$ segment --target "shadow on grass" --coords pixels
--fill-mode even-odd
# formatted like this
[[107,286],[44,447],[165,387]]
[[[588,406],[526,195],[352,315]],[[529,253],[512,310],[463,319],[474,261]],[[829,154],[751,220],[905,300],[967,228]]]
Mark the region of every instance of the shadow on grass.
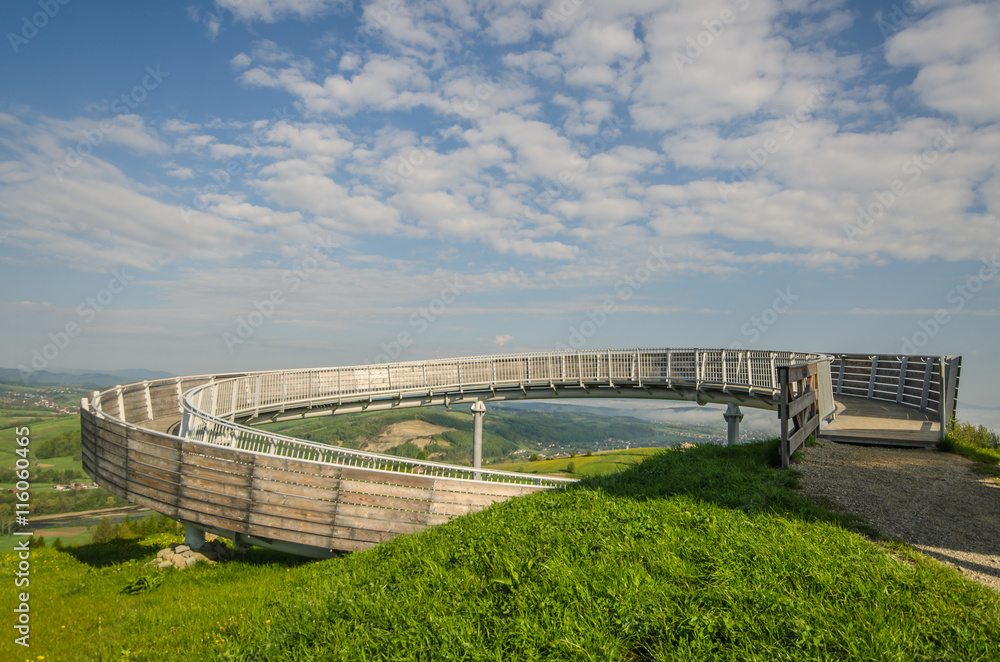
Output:
[[793,470],[780,470],[777,440],[735,446],[703,445],[682,451],[670,450],[657,454],[626,470],[616,474],[585,479],[567,489],[600,490],[611,495],[642,500],[666,498],[681,495],[750,514],[767,513],[835,523],[845,528],[871,537],[878,534],[856,517],[833,512],[797,493],[799,474]]
[[[143,561],[152,560],[163,546],[147,542],[141,539],[128,539],[116,538],[102,543],[92,543],[64,548],[62,551],[72,556],[82,563],[95,568],[100,568],[130,561]],[[233,561],[252,566],[263,566],[278,565],[291,568],[313,562],[315,560],[278,551],[254,547],[238,555]]]
[[100,568],[134,560],[145,560],[153,557],[159,549],[158,546],[135,539],[128,539],[116,538],[109,541],[100,543],[92,543],[64,548],[63,552],[72,556],[82,563],[95,568]]

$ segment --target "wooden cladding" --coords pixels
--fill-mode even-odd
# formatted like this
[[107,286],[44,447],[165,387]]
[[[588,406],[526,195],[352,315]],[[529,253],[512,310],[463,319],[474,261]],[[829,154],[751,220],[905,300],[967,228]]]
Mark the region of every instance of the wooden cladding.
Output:
[[[84,468],[98,484],[115,494],[176,519],[249,535],[336,550],[357,551],[404,533],[412,533],[502,501],[542,489],[531,485],[481,483],[429,476],[323,464],[290,458],[274,457],[196,442],[104,419],[85,407],[81,412]],[[126,412],[136,401],[144,404],[144,398],[126,399]]]

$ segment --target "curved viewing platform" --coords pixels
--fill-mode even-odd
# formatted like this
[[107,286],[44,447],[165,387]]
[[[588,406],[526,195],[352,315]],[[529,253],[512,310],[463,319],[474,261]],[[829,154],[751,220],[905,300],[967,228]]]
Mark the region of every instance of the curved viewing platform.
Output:
[[[390,364],[181,377],[119,386],[97,392],[81,406],[84,468],[99,485],[122,497],[187,523],[189,540],[196,548],[207,531],[231,538],[237,543],[268,546],[314,557],[367,548],[401,534],[413,532],[506,499],[568,484],[570,479],[493,471],[481,468],[480,457],[484,403],[520,399],[557,398],[630,398],[676,400],[727,406],[731,442],[737,439],[741,405],[776,411],[782,424],[782,460],[836,412],[834,391],[855,368],[843,355],[783,352],[685,349],[639,349],[513,354]],[[471,404],[475,428],[473,466],[458,466],[350,450],[262,431],[252,426],[274,421],[410,407]],[[910,367],[918,366],[934,378],[924,381],[923,412],[953,410],[959,364],[935,357],[911,357],[902,374],[899,405],[913,407],[907,383]],[[873,393],[882,395],[885,378],[876,361]],[[950,401],[947,389],[952,372],[954,385]]]

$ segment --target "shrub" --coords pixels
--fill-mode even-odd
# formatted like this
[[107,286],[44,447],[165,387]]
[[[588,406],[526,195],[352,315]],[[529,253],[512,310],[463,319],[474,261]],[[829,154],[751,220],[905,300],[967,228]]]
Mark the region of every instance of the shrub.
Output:
[[968,422],[955,422],[952,429],[952,433],[956,440],[962,443],[980,448],[996,449],[1000,448],[1000,435],[983,425],[975,426]]

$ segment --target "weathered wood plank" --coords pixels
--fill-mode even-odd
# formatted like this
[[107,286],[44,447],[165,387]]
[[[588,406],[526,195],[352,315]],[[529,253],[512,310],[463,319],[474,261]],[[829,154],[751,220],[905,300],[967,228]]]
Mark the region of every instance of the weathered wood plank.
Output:
[[251,479],[248,473],[240,474],[191,463],[200,461],[205,458],[195,458],[185,455],[181,473],[185,478],[198,479],[217,484],[221,486],[226,485],[250,489]]
[[250,534],[250,525],[246,522],[213,515],[193,510],[182,505],[177,508],[176,519],[188,520],[192,522],[220,528],[239,533]]
[[201,478],[190,475],[182,474],[181,487],[188,487],[206,492],[250,500],[251,485],[241,485],[219,482],[214,480]]
[[140,485],[157,492],[164,501],[173,502],[175,498],[179,495],[180,487],[178,484],[144,473],[133,473],[128,478],[128,488],[132,490],[134,486]]
[[[354,517],[338,512],[334,521],[335,526],[361,531],[368,531],[398,535],[413,533],[426,529],[427,525],[408,522],[401,517],[394,520],[366,516],[360,517]],[[380,513],[397,513],[401,511],[384,510]]]
[[430,500],[403,499],[401,498],[367,494],[341,490],[339,497],[340,503],[380,508],[426,513],[430,511]]
[[141,429],[128,428],[128,434],[129,438],[141,443],[148,445],[155,446],[180,452],[182,443],[180,439],[158,432]]
[[257,465],[253,467],[253,477],[261,479],[316,487],[324,489],[338,489],[340,480],[334,476],[314,475],[293,472]]
[[325,549],[341,551],[362,551],[373,548],[380,541],[364,541],[296,532],[284,529],[265,526],[257,523],[253,528],[253,535],[264,538],[268,538],[317,547]]
[[135,461],[147,466],[174,473],[180,475],[181,458],[165,458],[144,452],[147,448],[143,447],[141,448],[133,448],[129,450],[128,458],[130,462]]
[[177,513],[177,507],[172,505],[163,503],[157,499],[151,498],[138,492],[129,492],[120,496],[136,504],[150,508],[173,519],[180,519]]
[[133,454],[130,456],[127,468],[129,477],[136,475],[148,475],[159,480],[175,484],[179,484],[181,475],[179,471],[179,465],[173,470],[159,466],[147,464]]
[[287,496],[313,500],[320,502],[328,502],[337,500],[340,493],[336,488],[323,488],[254,478],[251,484],[254,491],[265,492],[273,492]]
[[261,505],[295,509],[303,511],[308,511],[313,514],[306,517],[319,516],[324,517],[332,523],[332,518],[338,507],[337,502],[320,500],[293,494],[285,494],[270,490],[260,490],[255,487],[252,493],[252,503]]
[[327,465],[290,458],[254,455],[255,464],[260,467],[275,470],[334,478],[340,478],[344,467],[337,465]]
[[817,392],[813,391],[808,391],[794,399],[789,405],[787,414],[789,417],[793,417],[814,404],[818,402]]
[[337,512],[347,517],[382,519],[425,525],[439,524],[449,521],[452,517],[446,514],[434,513],[429,510],[434,504],[427,504],[428,510],[418,511],[397,510],[373,507],[363,504],[340,502]]
[[433,483],[424,488],[417,488],[386,483],[379,483],[342,479],[340,483],[340,489],[346,493],[368,494],[373,495],[425,501],[429,500],[434,492]]
[[302,533],[308,533],[321,536],[329,536],[334,525],[334,518],[317,518],[315,513],[308,513],[308,511],[296,511],[273,506],[266,504],[255,504],[248,514],[248,522],[252,525],[261,525],[276,529],[282,528]]
[[186,454],[203,456],[224,461],[242,464],[253,464],[256,456],[241,450],[213,444],[185,441],[181,442],[182,449]]
[[181,502],[188,501],[210,501],[226,508],[236,511],[248,511],[252,502],[248,499],[230,495],[220,494],[216,492],[210,492],[193,487],[189,485],[180,485],[178,491]]

